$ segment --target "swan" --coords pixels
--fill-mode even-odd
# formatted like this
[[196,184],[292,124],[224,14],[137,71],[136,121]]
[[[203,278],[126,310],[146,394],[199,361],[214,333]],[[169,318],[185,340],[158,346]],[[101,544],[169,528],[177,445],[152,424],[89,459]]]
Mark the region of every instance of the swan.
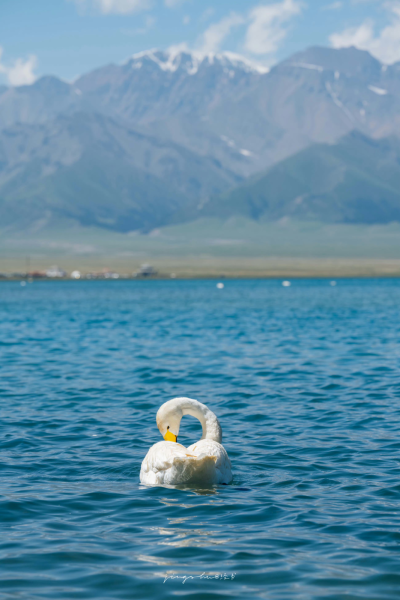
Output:
[[[162,484],[168,484],[172,485],[193,483],[200,484],[226,484],[232,482],[231,464],[227,453],[222,444],[222,432],[220,424],[215,414],[205,405],[194,399],[180,397],[165,402],[159,409],[156,416],[156,420],[158,428],[165,441],[156,443],[150,448],[141,465],[140,478],[141,483],[153,485]],[[203,430],[201,440],[187,448],[177,442],[180,424],[183,415],[191,415],[199,419]]]

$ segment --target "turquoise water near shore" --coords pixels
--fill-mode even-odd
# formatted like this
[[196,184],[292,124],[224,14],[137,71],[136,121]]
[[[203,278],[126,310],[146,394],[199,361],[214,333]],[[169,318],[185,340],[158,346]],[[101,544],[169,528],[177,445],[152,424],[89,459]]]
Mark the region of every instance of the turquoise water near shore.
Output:
[[[226,281],[224,290],[217,290],[215,281],[43,282],[21,286],[17,281],[0,284],[0,527],[0,597],[8,599],[82,598],[189,599],[348,600],[398,599],[400,595],[400,317],[400,282],[396,280],[339,280],[336,287],[324,281],[293,281],[291,287],[282,287],[281,281]],[[161,439],[155,423],[156,410],[166,400],[183,394],[206,403],[219,416],[234,475],[233,484],[209,489],[146,487],[138,483],[140,464],[150,446]],[[200,425],[190,417],[183,418],[180,441],[188,445],[200,435]]]

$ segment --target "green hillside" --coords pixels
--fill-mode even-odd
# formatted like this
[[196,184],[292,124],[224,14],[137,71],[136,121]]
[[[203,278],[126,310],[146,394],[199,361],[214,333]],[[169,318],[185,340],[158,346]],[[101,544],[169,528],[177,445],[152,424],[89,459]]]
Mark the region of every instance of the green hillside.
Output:
[[204,198],[219,194],[241,180],[239,176],[223,168],[214,160],[194,153],[174,143],[158,139],[103,115],[79,112],[69,116],[63,116],[41,125],[19,124],[0,132],[0,226],[9,225],[24,230],[34,222],[42,223],[63,218],[73,218],[77,225],[106,227],[121,232],[139,229],[143,231],[169,223],[173,214],[184,206],[189,209]]
[[99,150],[92,149],[71,166],[61,168],[55,173],[47,177],[31,181],[37,165],[31,163],[23,172],[2,188],[0,195],[0,220],[3,226],[16,224],[21,230],[36,222],[72,219],[84,226],[97,226],[124,232],[140,228],[144,230],[168,222],[171,215],[187,200],[183,195],[167,186],[157,178],[137,169],[123,159],[110,156]]
[[241,215],[255,219],[277,220],[284,217],[329,223],[388,223],[400,220],[400,142],[396,139],[372,140],[354,131],[335,145],[317,144],[279,163],[261,174],[251,178],[237,187],[208,202],[199,212],[203,215],[222,217]]
[[100,256],[112,258],[125,256],[127,260],[157,260],[162,257],[190,257],[201,262],[202,258],[268,258],[272,257],[400,259],[400,224],[377,225],[325,224],[287,219],[277,222],[257,221],[241,217],[224,220],[213,218],[201,219],[189,223],[157,228],[146,234],[138,232],[125,234],[97,227],[78,227],[73,220],[62,219],[40,229],[34,228],[21,231],[5,228],[0,230],[0,257],[34,255],[47,261],[69,256],[75,258]]

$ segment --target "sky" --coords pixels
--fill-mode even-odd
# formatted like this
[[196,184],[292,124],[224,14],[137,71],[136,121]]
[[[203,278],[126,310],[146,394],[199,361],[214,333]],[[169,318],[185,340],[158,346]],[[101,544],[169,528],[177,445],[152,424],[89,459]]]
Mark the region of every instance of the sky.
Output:
[[148,49],[178,47],[205,53],[229,51],[241,54],[260,64],[271,66],[298,51],[315,44],[339,48],[353,45],[361,49],[367,50],[384,63],[391,64],[400,60],[400,0],[135,0],[0,0],[0,83],[12,86],[32,84],[39,76],[51,74],[70,82],[82,74],[109,63],[122,63],[135,53]]

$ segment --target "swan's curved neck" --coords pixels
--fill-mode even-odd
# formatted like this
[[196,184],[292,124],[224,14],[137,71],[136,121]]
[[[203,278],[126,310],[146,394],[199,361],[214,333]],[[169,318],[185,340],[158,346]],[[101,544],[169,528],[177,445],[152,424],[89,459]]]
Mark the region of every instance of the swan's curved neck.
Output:
[[181,413],[181,415],[190,415],[198,419],[202,426],[202,439],[209,439],[221,443],[222,441],[222,430],[219,422],[215,414],[203,404],[195,400],[187,398],[179,398],[175,399],[177,406],[176,406]]

